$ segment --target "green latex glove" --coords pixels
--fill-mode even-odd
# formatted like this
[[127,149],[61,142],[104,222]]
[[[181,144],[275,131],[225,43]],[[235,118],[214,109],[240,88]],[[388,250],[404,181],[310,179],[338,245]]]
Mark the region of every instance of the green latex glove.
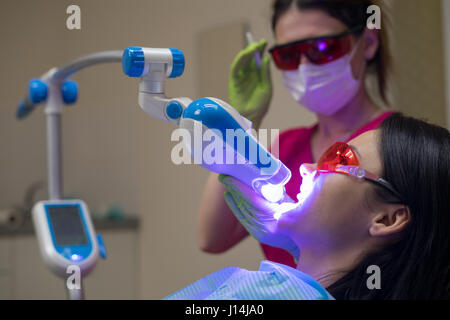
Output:
[[262,40],[251,44],[237,54],[231,66],[229,82],[229,99],[230,105],[234,108],[243,116],[253,122],[253,128],[258,129],[268,109],[272,95],[272,85],[270,73],[270,57],[266,55],[261,61],[261,65],[259,69],[255,60],[254,53],[258,51],[262,56],[265,48],[267,44],[267,40]]
[[[238,180],[230,176],[224,175],[219,175],[219,181],[224,184],[227,189],[224,195],[226,203],[239,221],[252,236],[257,240],[262,243],[288,251],[294,257],[296,264],[300,254],[300,251],[296,244],[287,236],[277,232],[277,221],[274,217],[274,213],[280,210],[280,204],[269,202],[259,195],[250,187]],[[285,200],[293,210],[297,207],[292,199],[286,196]]]

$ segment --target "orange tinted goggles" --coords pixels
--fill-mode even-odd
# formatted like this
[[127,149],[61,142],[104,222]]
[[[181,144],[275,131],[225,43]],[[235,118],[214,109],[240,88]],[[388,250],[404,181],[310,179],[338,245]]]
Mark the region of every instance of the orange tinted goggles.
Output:
[[361,26],[336,35],[312,38],[296,41],[285,44],[272,47],[269,51],[271,54],[276,66],[281,70],[296,70],[300,64],[301,56],[305,55],[311,63],[318,65],[324,64],[336,60],[351,51],[351,35],[363,28]]
[[397,192],[391,184],[385,180],[361,168],[355,151],[347,143],[341,142],[336,142],[321,156],[317,164],[317,172],[330,172],[341,173],[351,175],[357,178],[369,181],[389,191],[397,198],[403,202],[402,197],[399,192]]

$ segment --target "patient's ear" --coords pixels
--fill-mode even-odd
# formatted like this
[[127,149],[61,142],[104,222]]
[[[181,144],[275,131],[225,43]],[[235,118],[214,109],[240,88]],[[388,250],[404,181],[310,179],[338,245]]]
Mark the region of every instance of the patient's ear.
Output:
[[409,208],[403,205],[389,204],[391,205],[386,206],[383,211],[375,215],[370,226],[369,231],[370,235],[378,237],[389,236],[397,234],[404,230],[411,220],[411,216]]

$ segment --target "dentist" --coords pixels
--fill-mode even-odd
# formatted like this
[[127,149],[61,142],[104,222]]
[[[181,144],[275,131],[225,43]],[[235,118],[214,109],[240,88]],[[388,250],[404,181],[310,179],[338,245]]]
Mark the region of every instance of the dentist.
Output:
[[[315,163],[328,146],[337,141],[346,142],[369,130],[377,128],[390,113],[385,110],[372,99],[366,87],[365,80],[372,73],[377,78],[379,100],[388,107],[387,90],[387,77],[390,66],[390,59],[387,35],[384,23],[379,30],[367,28],[367,8],[375,3],[371,0],[276,0],[273,5],[272,26],[277,44],[269,50],[274,64],[282,73],[284,84],[298,104],[316,114],[317,123],[309,127],[299,127],[283,131],[275,142],[280,154],[274,154],[292,171],[292,178],[286,186],[287,194],[295,200],[303,181],[298,168],[304,163]],[[225,187],[219,182],[217,174],[212,172],[205,187],[198,219],[198,245],[203,251],[211,253],[223,253],[251,234],[259,241],[266,259],[275,262],[295,267],[299,252],[297,246],[288,238],[273,237],[268,227],[256,222],[270,218],[256,215],[237,219],[224,200]],[[260,40],[238,53],[231,67],[229,83],[229,103],[253,123],[255,130],[259,127],[269,107],[272,94],[272,86],[270,74],[270,58],[267,54],[262,60],[261,66],[257,67],[253,54],[258,51],[262,54],[267,44],[267,40]],[[383,16],[382,23],[387,19]]]

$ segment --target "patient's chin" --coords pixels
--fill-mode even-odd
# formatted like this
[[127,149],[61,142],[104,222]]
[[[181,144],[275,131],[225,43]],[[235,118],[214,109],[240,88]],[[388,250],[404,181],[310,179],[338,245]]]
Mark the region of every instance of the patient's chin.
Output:
[[291,212],[287,212],[287,213],[282,214],[280,218],[278,219],[277,228],[277,233],[285,235],[291,235],[294,229],[295,231],[295,227],[298,222],[298,213],[295,214]]

